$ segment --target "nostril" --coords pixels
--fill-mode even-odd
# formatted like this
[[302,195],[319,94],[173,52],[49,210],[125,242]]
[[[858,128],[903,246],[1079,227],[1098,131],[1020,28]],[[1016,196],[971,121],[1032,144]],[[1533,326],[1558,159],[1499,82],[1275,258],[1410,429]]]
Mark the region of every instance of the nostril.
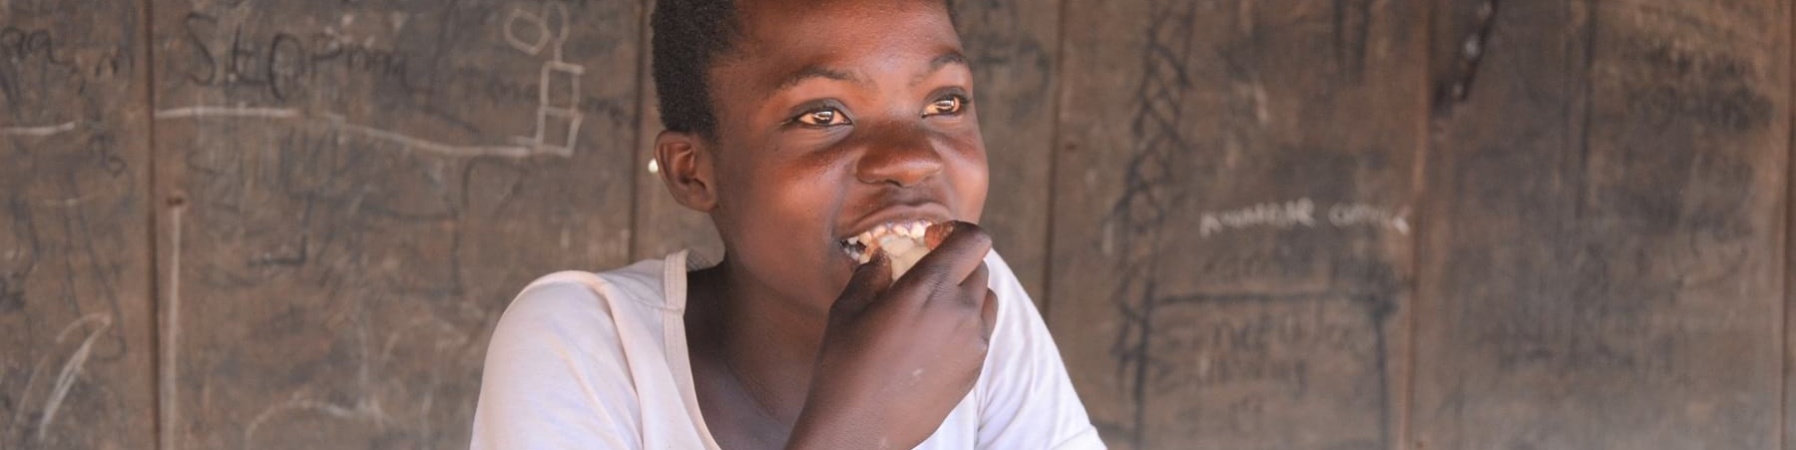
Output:
[[914,186],[933,178],[943,170],[943,163],[938,154],[932,149],[926,148],[922,150],[895,150],[874,152],[862,158],[856,175],[862,182],[870,184],[889,184],[900,187]]
[[861,154],[856,166],[857,177],[863,182],[870,184],[888,184],[900,187],[908,187],[922,183],[942,172],[944,163],[940,150],[931,138],[928,130],[915,124],[897,121],[893,122],[863,122],[861,129]]

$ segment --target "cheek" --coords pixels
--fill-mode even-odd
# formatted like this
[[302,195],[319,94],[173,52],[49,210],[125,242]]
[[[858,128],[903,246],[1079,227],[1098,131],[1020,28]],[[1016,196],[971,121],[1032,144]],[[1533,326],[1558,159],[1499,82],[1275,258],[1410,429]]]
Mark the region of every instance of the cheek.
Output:
[[[967,150],[960,152],[961,159],[952,164],[952,175],[955,192],[957,215],[970,222],[979,222],[988,193],[989,185],[989,172],[985,149],[975,141]],[[976,135],[973,139],[978,139]]]
[[723,193],[737,200],[731,214],[739,234],[739,244],[745,252],[760,255],[779,254],[786,262],[817,249],[811,247],[828,241],[826,227],[830,224],[829,215],[836,211],[839,197],[837,190],[829,188],[829,172],[821,168],[795,164],[766,165],[744,175],[743,179],[729,187],[731,192]]

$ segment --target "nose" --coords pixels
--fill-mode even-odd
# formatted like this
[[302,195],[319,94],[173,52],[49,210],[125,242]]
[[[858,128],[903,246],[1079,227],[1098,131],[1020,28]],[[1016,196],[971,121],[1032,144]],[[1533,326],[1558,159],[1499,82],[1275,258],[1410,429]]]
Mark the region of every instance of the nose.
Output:
[[919,126],[905,125],[893,125],[880,130],[868,137],[864,151],[856,167],[856,175],[861,182],[871,184],[890,184],[899,187],[911,187],[928,180],[941,172],[944,164],[940,154],[929,138],[928,133]]

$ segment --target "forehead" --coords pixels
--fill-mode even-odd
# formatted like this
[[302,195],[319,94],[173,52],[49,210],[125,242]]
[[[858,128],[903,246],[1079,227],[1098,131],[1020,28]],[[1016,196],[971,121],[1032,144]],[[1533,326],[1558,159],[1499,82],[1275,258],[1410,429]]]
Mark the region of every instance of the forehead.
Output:
[[733,75],[745,77],[735,80],[751,82],[759,90],[770,90],[795,72],[823,67],[861,73],[912,72],[925,69],[944,54],[959,54],[961,46],[944,0],[737,0],[738,18],[742,35],[734,58],[725,64]]

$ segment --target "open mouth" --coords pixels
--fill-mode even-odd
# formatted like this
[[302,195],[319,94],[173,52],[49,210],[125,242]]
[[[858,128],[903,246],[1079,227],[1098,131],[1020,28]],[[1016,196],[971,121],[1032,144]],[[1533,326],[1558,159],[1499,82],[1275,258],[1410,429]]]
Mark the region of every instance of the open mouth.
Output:
[[879,224],[857,235],[838,241],[844,254],[856,261],[863,264],[871,260],[873,250],[883,250],[892,256],[910,254],[919,251],[928,252],[925,242],[926,229],[935,223],[928,220],[918,219]]

